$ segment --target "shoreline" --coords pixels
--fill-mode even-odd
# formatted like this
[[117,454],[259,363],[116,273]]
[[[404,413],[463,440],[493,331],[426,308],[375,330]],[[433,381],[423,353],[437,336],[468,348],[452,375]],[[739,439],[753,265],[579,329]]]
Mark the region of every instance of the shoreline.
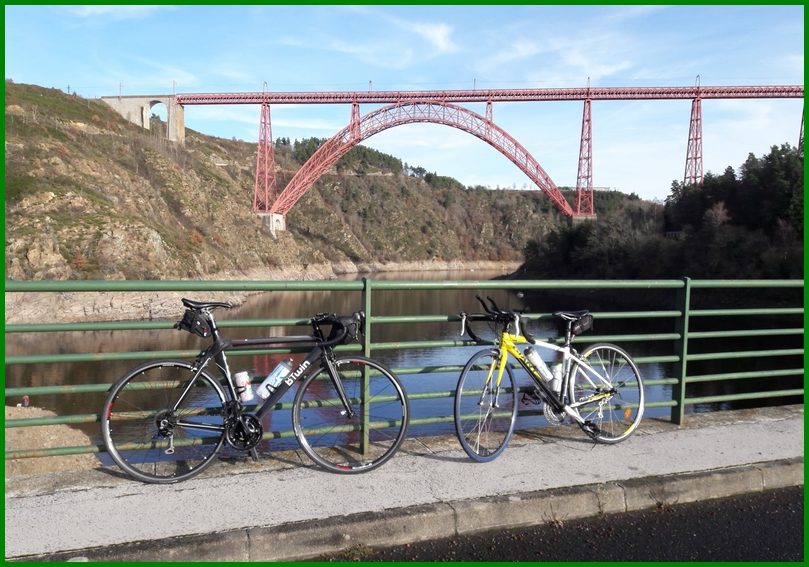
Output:
[[[170,319],[181,314],[180,300],[189,293],[179,291],[155,292],[5,292],[5,324],[91,322]],[[380,274],[394,274],[398,272],[470,272],[479,271],[494,272],[499,271],[504,275],[515,272],[523,262],[467,261],[448,261],[420,261],[389,263],[375,262],[355,264],[348,262],[256,270],[241,273],[227,272],[210,275],[203,279],[213,281],[318,281],[342,279],[352,276]],[[203,292],[207,301],[226,301],[239,306],[250,296],[265,292],[257,291]]]

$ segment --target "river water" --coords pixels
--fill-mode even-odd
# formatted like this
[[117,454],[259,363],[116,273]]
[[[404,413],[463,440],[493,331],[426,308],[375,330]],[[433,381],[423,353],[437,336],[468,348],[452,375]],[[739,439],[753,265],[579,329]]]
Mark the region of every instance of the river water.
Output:
[[[94,353],[200,349],[206,342],[190,334],[169,330],[146,331],[105,331],[8,335],[6,345],[7,353],[14,354],[89,352]],[[491,296],[502,308],[522,309],[529,306],[513,290],[452,290],[376,291],[373,297],[373,316],[413,315],[452,315],[461,311],[480,312],[475,294]],[[250,297],[239,307],[227,312],[217,311],[218,319],[250,319],[281,318],[306,319],[318,312],[347,314],[362,308],[361,292],[357,291],[264,292]],[[6,387],[66,384],[111,383],[138,362],[129,361],[70,363],[6,366]],[[447,394],[441,398],[412,401],[412,418],[452,416],[452,392],[456,386],[459,370],[455,369],[447,372],[424,374],[401,374],[402,379],[409,394],[440,391]],[[470,355],[484,347],[473,347],[402,350],[374,350],[373,357],[395,369],[462,365]],[[459,322],[410,324],[375,324],[372,329],[372,341],[381,342],[459,339]],[[105,394],[70,394],[57,396],[35,396],[30,404],[52,410],[61,415],[92,413],[99,411]],[[488,280],[503,274],[497,272],[461,271],[375,274],[373,280]],[[259,377],[270,371],[285,355],[272,354],[249,356],[230,356],[231,372],[246,370]],[[308,334],[307,327],[282,328],[226,328],[222,333],[231,338]],[[284,430],[290,428],[290,418],[286,412],[270,412],[264,430]],[[660,364],[644,364],[639,368],[646,382],[670,375],[670,369]],[[453,433],[452,420],[446,423],[412,428],[411,435]],[[640,344],[622,344],[634,357],[659,354],[660,346]],[[670,386],[646,386],[647,402],[671,399]],[[531,323],[532,332],[540,337],[555,336],[555,330],[551,322]],[[517,426],[541,425],[542,417],[521,418]],[[668,408],[647,409],[647,416],[668,416]],[[570,302],[556,309],[581,309],[589,306]],[[81,428],[97,438],[97,423]],[[518,375],[519,383],[528,385],[528,377]],[[204,300],[204,293],[194,293],[189,297]],[[178,304],[178,319],[184,309]],[[280,442],[273,440],[273,447],[277,449]],[[13,404],[19,400],[9,399],[7,403]]]

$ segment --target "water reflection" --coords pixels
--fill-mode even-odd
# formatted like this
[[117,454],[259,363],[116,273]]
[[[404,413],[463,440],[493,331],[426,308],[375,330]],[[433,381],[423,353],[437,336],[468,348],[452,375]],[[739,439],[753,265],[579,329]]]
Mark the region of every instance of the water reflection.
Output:
[[[73,353],[157,352],[163,350],[198,350],[207,342],[190,334],[166,329],[137,331],[102,331],[43,333],[23,333],[6,335],[6,352],[10,355]],[[251,297],[238,308],[231,311],[217,311],[217,318],[224,319],[290,318],[303,320],[318,312],[350,313],[363,308],[360,291],[319,291],[291,292],[265,292]],[[6,366],[6,387],[110,383],[136,364],[131,361],[89,362]],[[445,292],[422,291],[408,292],[381,292],[374,295],[374,315],[454,313],[468,307],[475,291],[454,290]],[[392,341],[441,337],[442,327],[421,326],[377,325],[372,340]],[[475,271],[387,273],[373,279],[426,280],[490,279],[502,273]],[[308,333],[308,327],[265,328],[258,329],[238,328],[225,329],[224,334],[232,338]],[[61,412],[84,396],[69,396],[39,397],[37,404]],[[238,357],[239,364],[232,365],[233,372],[243,369],[263,372],[267,367],[245,368],[246,357]],[[177,304],[177,319],[183,314],[183,307]],[[204,293],[193,293],[190,297],[204,299]]]
[[[100,331],[51,334],[16,334],[6,336],[6,349],[9,354],[70,353],[155,352],[163,350],[199,350],[208,342],[192,335],[171,330],[146,331]],[[406,349],[395,348],[374,350],[374,358],[394,369],[414,369],[449,366],[454,368],[441,373],[420,374],[402,373],[402,378],[409,393],[441,392],[435,398],[413,402],[413,418],[442,416],[448,418],[449,422],[428,431],[452,432],[452,394],[458,378],[459,369],[470,355],[481,346],[445,349]],[[443,290],[376,291],[373,296],[373,316],[416,315],[454,315],[461,311],[480,312],[475,295],[491,296],[501,308],[525,309],[525,300],[512,291],[500,290],[449,289]],[[274,291],[251,296],[238,308],[228,312],[216,311],[219,319],[306,319],[318,312],[347,314],[363,308],[360,291]],[[95,383],[110,384],[138,363],[130,361],[6,366],[6,387],[82,384]],[[386,343],[427,340],[459,340],[459,322],[409,324],[374,324],[371,340]],[[71,394],[60,396],[37,396],[32,398],[31,404],[53,410],[61,415],[97,412],[102,405],[105,394]],[[501,272],[427,272],[375,275],[373,279],[416,280],[486,280],[499,276]],[[230,356],[231,372],[246,370],[257,376],[264,376],[287,354],[266,354],[254,356]],[[265,328],[226,328],[222,333],[231,338],[308,334],[308,327]],[[271,412],[265,419],[264,430],[286,430],[291,426],[288,414]],[[663,377],[668,370],[661,365],[645,365],[641,370],[647,380]],[[532,331],[539,336],[555,336],[555,330],[550,322],[532,323]],[[635,356],[653,353],[660,345],[623,345]],[[658,385],[646,391],[649,400],[670,399],[668,389]],[[491,337],[484,324],[480,322],[478,330],[485,336]],[[667,415],[668,408],[646,415]],[[518,381],[527,385],[527,377],[518,374]],[[204,293],[194,293],[191,298],[205,299]],[[177,317],[182,315],[183,307],[178,304]],[[414,427],[413,434],[424,434]],[[587,308],[591,306],[579,304],[576,308]]]

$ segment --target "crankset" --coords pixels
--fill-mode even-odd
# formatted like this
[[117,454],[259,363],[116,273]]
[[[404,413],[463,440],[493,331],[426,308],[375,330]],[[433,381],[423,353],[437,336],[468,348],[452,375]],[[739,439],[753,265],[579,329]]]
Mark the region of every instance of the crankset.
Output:
[[531,388],[531,389],[524,391],[521,400],[522,404],[541,405],[544,416],[550,425],[558,425],[562,423],[566,416],[564,411],[557,410],[549,403],[545,400],[543,396],[537,388]]
[[542,405],[543,414],[549,424],[554,425],[558,425],[562,423],[566,417],[566,413],[562,411],[555,410],[549,403],[545,401]]
[[261,440],[263,433],[263,429],[259,420],[256,416],[244,413],[227,420],[225,427],[226,429],[226,440],[229,445],[238,450],[243,450],[248,451],[256,447]]

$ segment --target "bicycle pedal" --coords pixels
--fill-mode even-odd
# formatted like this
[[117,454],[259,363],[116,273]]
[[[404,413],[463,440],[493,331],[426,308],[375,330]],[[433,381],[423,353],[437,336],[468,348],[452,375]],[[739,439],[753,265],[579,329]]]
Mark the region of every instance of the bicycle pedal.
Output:
[[595,438],[600,432],[600,428],[593,422],[588,420],[581,424],[581,428],[586,434],[592,438]]

